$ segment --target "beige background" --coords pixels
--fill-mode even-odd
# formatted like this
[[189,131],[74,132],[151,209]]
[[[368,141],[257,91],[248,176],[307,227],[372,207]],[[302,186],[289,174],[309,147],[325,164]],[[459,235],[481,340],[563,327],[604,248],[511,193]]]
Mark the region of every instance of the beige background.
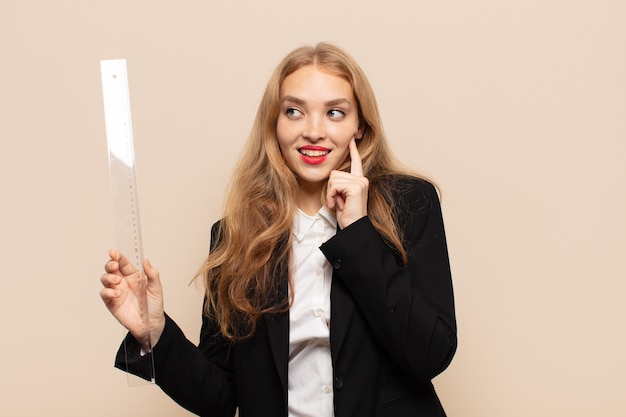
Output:
[[97,293],[107,249],[114,245],[99,67],[99,59],[127,58],[129,68],[145,252],[161,270],[166,292],[166,308],[193,340],[197,340],[202,292],[188,283],[207,251],[209,227],[218,217],[226,182],[249,129],[266,79],[281,57],[294,47],[323,40],[333,41],[353,53],[368,74],[375,89],[393,148],[405,163],[434,177],[441,186],[456,294],[460,345],[454,362],[435,382],[449,416],[482,417],[626,415],[625,255],[626,214],[626,2],[617,0],[335,1],[293,2],[267,1],[3,1],[0,7],[0,185],[0,245],[1,321],[0,414],[4,416],[189,416],[154,386],[127,388],[125,375],[112,368],[113,356],[124,331],[106,312]]

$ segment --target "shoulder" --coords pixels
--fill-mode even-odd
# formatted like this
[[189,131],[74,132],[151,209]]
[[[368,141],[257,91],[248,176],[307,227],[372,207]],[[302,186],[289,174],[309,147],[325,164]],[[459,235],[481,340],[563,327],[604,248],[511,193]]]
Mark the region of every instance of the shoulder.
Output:
[[437,187],[432,182],[419,177],[407,175],[394,175],[386,178],[381,186],[386,189],[385,196],[388,200],[398,228],[402,235],[405,242],[414,241],[412,242],[427,241],[442,234],[443,222]]
[[223,223],[225,222],[223,221],[225,220],[221,219],[213,223],[212,227],[211,228],[211,234],[213,237],[217,235],[220,231]]
[[224,219],[220,219],[213,224],[211,228],[210,235],[210,243],[211,241],[210,248],[211,250],[215,247],[218,242],[222,240],[223,234],[224,222],[225,224]]
[[381,190],[388,198],[392,199],[391,203],[396,206],[402,211],[407,210],[414,213],[423,213],[428,212],[439,205],[439,197],[437,188],[433,183],[426,179],[420,177],[409,175],[391,175],[380,178],[379,182],[379,186]]

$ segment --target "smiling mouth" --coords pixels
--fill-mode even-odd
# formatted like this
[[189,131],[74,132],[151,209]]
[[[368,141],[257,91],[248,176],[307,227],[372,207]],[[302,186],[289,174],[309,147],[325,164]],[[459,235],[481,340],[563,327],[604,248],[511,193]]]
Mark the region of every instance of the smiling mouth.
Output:
[[317,150],[307,149],[301,148],[300,150],[299,148],[299,153],[305,156],[310,157],[320,157],[328,155],[330,152],[330,150]]

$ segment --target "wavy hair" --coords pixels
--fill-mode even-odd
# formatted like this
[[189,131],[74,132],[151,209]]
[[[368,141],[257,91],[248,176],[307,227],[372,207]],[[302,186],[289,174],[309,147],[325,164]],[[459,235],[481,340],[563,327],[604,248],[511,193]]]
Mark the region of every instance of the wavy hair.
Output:
[[[291,301],[285,292],[286,284],[292,286],[289,270],[292,222],[296,211],[297,179],[284,160],[278,144],[276,129],[280,108],[280,87],[285,78],[302,67],[315,65],[348,81],[352,87],[359,110],[359,122],[364,131],[362,139],[357,142],[363,165],[364,175],[369,179],[368,216],[385,241],[395,250],[406,266],[408,256],[403,247],[391,191],[392,183],[384,178],[392,175],[406,175],[391,153],[384,132],[375,96],[368,80],[356,61],[343,50],[331,44],[321,43],[314,46],[298,48],[287,55],[273,72],[261,100],[247,144],[235,169],[225,203],[223,218],[214,232],[212,250],[197,275],[204,278],[206,293],[205,313],[215,321],[222,335],[233,342],[253,335],[263,314],[273,314],[288,311]],[[350,165],[349,157],[339,169],[348,170]]]

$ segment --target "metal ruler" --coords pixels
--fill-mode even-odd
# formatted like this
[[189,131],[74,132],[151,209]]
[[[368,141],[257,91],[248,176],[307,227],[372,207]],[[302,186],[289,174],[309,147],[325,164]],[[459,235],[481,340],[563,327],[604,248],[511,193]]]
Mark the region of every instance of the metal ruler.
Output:
[[[123,253],[136,268],[138,272],[137,276],[127,278],[135,296],[138,301],[139,313],[144,322],[145,328],[149,332],[149,319],[146,295],[147,280],[143,270],[143,252],[139,212],[139,205],[135,169],[135,160],[128,80],[126,61],[122,59],[101,61],[101,72],[105,119],[109,161],[109,170],[112,195],[116,249]],[[152,365],[141,373],[148,371],[149,375],[144,375],[154,382],[154,369]],[[145,380],[136,380],[130,377],[134,372],[129,371],[129,384],[134,385]],[[152,362],[151,352],[150,358],[146,358],[147,362]]]

